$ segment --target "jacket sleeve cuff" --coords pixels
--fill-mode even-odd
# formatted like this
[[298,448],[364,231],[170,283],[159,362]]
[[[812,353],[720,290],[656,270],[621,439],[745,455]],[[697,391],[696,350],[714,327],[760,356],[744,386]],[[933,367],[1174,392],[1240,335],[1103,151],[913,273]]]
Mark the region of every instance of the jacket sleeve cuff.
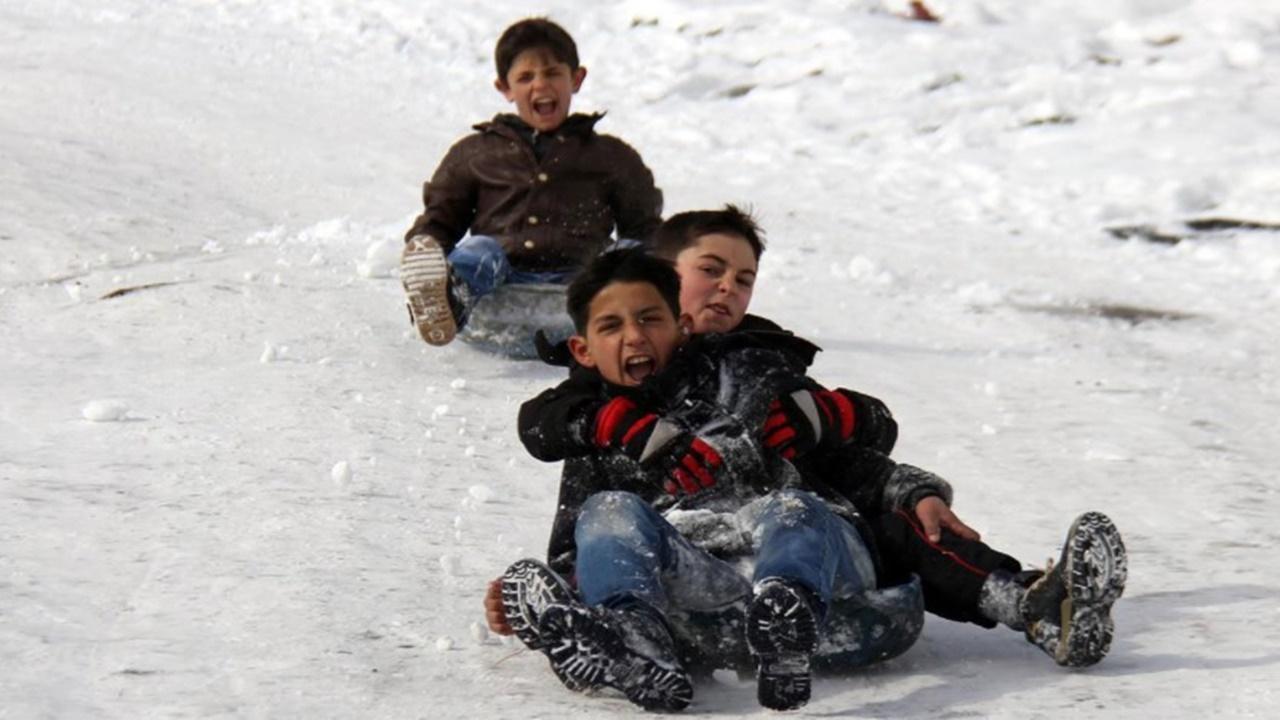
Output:
[[899,509],[911,511],[919,501],[932,496],[939,497],[950,507],[953,497],[953,489],[947,481],[933,473],[908,464],[898,464],[894,469],[886,485],[883,500],[885,511],[891,511]]

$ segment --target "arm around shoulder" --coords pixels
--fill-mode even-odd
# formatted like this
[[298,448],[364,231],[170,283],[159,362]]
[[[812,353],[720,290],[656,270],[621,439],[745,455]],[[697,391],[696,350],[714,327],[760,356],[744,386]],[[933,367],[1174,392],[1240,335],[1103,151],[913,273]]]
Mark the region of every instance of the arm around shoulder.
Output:
[[835,390],[848,399],[853,408],[854,424],[851,440],[854,444],[889,455],[895,445],[898,434],[898,426],[886,404],[878,398],[844,388]]
[[572,376],[559,385],[544,391],[521,405],[518,416],[518,429],[521,442],[532,456],[540,460],[551,462],[592,453],[595,449],[590,438],[592,419],[603,401],[596,383],[588,382],[586,377]]

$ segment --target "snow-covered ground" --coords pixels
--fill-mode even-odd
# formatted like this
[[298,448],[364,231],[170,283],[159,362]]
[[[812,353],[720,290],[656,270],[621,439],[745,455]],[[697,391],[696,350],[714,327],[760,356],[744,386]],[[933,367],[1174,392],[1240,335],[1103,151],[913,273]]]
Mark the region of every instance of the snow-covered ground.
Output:
[[[601,128],[633,142],[654,169],[671,212],[732,201],[753,204],[770,234],[755,309],[825,346],[814,376],[885,398],[904,427],[897,456],[940,472],[958,486],[957,511],[995,545],[1035,564],[1055,553],[1070,517],[1087,508],[1108,511],[1126,535],[1132,567],[1112,655],[1089,672],[1064,672],[1013,633],[929,620],[920,643],[903,657],[855,676],[821,679],[802,715],[872,717],[1270,717],[1280,697],[1280,528],[1280,350],[1280,233],[1260,230],[1204,232],[1175,245],[1112,238],[1106,227],[1144,224],[1181,233],[1185,219],[1222,216],[1280,222],[1280,3],[1270,0],[930,0],[943,25],[902,21],[897,0],[751,2],[672,0],[469,4],[431,0],[170,0],[7,0],[0,5],[0,718],[264,717],[548,717],[640,714],[622,699],[585,698],[562,690],[540,657],[484,635],[479,601],[485,582],[516,557],[542,554],[559,468],[525,457],[513,430],[517,404],[560,377],[555,369],[488,356],[462,344],[429,350],[408,327],[393,266],[400,236],[420,207],[420,184],[452,141],[505,105],[492,89],[491,44],[510,20],[547,11],[576,35],[590,74],[574,108],[610,111]],[[761,716],[751,685],[722,677],[700,687],[692,713]]]

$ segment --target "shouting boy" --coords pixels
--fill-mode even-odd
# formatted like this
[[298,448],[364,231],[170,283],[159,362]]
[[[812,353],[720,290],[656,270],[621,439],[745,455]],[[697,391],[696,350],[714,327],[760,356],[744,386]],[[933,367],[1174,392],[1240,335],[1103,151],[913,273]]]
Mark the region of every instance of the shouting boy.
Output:
[[638,153],[623,141],[594,131],[603,114],[570,114],[571,101],[584,82],[588,70],[580,64],[575,42],[563,28],[547,19],[533,18],[514,23],[502,34],[495,49],[496,89],[517,111],[476,125],[475,132],[454,144],[423,189],[424,210],[407,232],[400,270],[411,319],[425,341],[435,346],[449,343],[463,324],[474,301],[505,283],[566,283],[573,272],[606,247],[615,231],[617,239],[646,241],[661,222],[662,195]]
[[[787,392],[828,393],[802,376],[807,343],[790,336],[707,336],[685,343],[687,318],[677,321],[679,280],[669,264],[638,249],[611,252],[596,259],[569,287],[568,304],[578,332],[568,344],[583,373],[572,383],[546,392],[521,406],[521,438],[531,453],[544,460],[567,460],[551,544],[555,565],[576,577],[582,604],[552,570],[530,560],[515,564],[504,577],[503,595],[511,603],[506,617],[521,640],[547,654],[557,675],[572,688],[614,687],[643,708],[675,710],[686,706],[693,695],[689,675],[675,651],[671,630],[684,629],[691,614],[737,614],[725,627],[744,636],[757,668],[759,699],[768,708],[799,707],[809,698],[809,659],[818,647],[825,613],[834,603],[877,588],[875,561],[856,525],[856,512],[831,489],[808,487],[780,457],[763,455],[757,435],[774,397]],[[851,425],[821,421],[826,442],[849,442],[854,435]],[[753,557],[751,579],[739,572],[732,560]],[[867,643],[885,649],[897,638],[877,637]],[[718,417],[717,403],[731,409],[733,417]],[[712,639],[711,645],[732,645],[737,638]]]

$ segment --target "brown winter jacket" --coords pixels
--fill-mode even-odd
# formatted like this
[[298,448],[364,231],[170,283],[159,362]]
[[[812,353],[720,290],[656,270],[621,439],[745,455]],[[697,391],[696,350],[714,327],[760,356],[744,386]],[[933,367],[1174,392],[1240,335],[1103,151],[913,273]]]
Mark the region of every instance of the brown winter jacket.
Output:
[[448,253],[466,233],[492,236],[500,242],[514,268],[526,271],[553,271],[579,267],[606,246],[615,227],[619,238],[647,241],[661,221],[662,195],[638,153],[622,140],[593,131],[602,114],[574,114],[553,133],[540,139],[540,159],[535,152],[526,127],[515,115],[502,115],[473,127],[478,131],[455,143],[423,190],[425,209],[406,234],[406,240],[423,233],[437,239]]

